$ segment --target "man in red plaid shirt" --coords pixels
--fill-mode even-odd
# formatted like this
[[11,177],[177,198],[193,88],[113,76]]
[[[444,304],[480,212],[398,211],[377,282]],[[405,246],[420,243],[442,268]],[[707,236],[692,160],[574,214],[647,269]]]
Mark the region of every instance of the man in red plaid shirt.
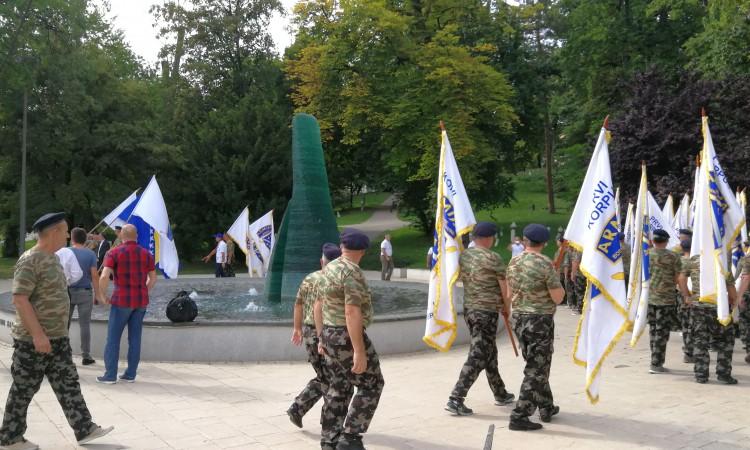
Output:
[[[121,381],[134,383],[140,358],[141,340],[143,321],[149,301],[149,292],[156,282],[155,262],[153,256],[145,249],[137,244],[137,232],[135,226],[128,224],[123,226],[120,236],[123,244],[107,252],[100,280],[101,303],[111,304],[108,325],[107,340],[104,353],[105,375],[96,378],[98,383],[113,384],[117,381],[118,362],[120,342],[124,328],[128,326],[128,342],[127,369],[118,377]],[[105,298],[111,273],[114,279],[114,291],[111,299]]]

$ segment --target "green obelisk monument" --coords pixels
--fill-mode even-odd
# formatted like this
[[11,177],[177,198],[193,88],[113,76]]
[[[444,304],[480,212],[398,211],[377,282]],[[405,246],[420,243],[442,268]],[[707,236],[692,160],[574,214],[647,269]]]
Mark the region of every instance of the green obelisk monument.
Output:
[[269,301],[276,302],[294,299],[302,279],[308,274],[320,268],[321,246],[326,242],[338,243],[338,231],[331,201],[318,123],[313,116],[306,114],[295,114],[292,124],[293,133],[292,140],[293,188],[291,199],[284,214],[271,259],[270,267],[266,280],[265,292]]

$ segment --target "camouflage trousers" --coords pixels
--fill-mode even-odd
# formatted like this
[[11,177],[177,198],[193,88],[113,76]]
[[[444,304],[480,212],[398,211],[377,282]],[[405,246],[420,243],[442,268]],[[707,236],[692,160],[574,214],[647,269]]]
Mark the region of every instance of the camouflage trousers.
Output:
[[649,330],[651,357],[651,365],[659,367],[664,365],[666,354],[666,348],[673,322],[673,318],[675,309],[674,305],[648,305],[647,319],[649,326]]
[[474,309],[464,310],[464,318],[470,333],[471,341],[467,359],[463,366],[458,379],[450,396],[451,399],[462,401],[480,374],[484,370],[490,387],[496,399],[504,397],[507,392],[505,386],[498,369],[498,351],[496,343],[499,313]]
[[569,304],[569,299],[567,281],[568,283],[567,278],[564,274],[565,273],[560,273],[559,277],[560,279],[561,284],[564,288],[564,296],[563,300],[560,304]]
[[[377,353],[367,334],[363,332],[363,338],[367,360],[367,368],[362,374],[352,373],[354,354],[352,344],[346,327],[332,327],[324,326],[321,339],[326,355],[326,364],[329,376],[329,387],[321,416],[322,433],[321,446],[334,448],[342,433],[353,434],[361,434],[366,432],[377,408],[384,384]],[[352,395],[355,387],[357,393]]]
[[732,358],[734,346],[734,325],[723,326],[717,319],[717,312],[715,307],[695,307],[693,313],[694,358],[695,362],[694,371],[696,379],[707,379],[709,375],[710,358],[709,349],[709,340],[712,339],[717,348],[716,376],[730,376],[732,369]]
[[583,308],[583,304],[586,288],[587,281],[584,275],[578,274],[574,282],[568,282],[571,286],[570,292],[571,290],[572,295],[568,295],[570,299],[572,296],[572,302],[569,303],[570,308],[579,313],[581,313]]
[[750,296],[745,294],[745,308],[740,309],[739,318],[739,334],[745,350],[747,354],[750,354]]
[[554,317],[550,314],[513,314],[513,327],[526,364],[524,370],[524,378],[522,383],[518,400],[511,414],[511,419],[519,419],[531,416],[537,410],[547,410],[553,407],[553,395],[549,384],[549,380],[552,358],[554,350]]
[[77,370],[73,361],[69,338],[50,339],[52,351],[46,354],[36,352],[32,342],[14,340],[14,351],[12,359],[11,374],[13,380],[7,400],[0,435],[0,445],[6,446],[22,441],[27,428],[27,411],[33,397],[38,391],[45,376],[46,376],[63,410],[69,424],[74,431],[77,441],[88,434],[97,426],[92,421],[91,416],[81,392]]
[[314,405],[328,391],[328,376],[326,369],[325,358],[318,353],[318,338],[314,326],[306,325],[303,328],[303,340],[308,357],[308,361],[317,375],[309,381],[305,387],[295,399],[289,410],[293,413],[301,417],[305,415]]
[[678,312],[682,335],[683,344],[682,348],[684,356],[692,357],[694,352],[694,346],[692,329],[693,315],[693,307],[681,304],[679,308]]

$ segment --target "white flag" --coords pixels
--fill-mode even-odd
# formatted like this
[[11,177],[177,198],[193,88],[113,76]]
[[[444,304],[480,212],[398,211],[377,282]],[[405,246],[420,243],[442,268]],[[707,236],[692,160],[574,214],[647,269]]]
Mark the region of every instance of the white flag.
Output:
[[667,246],[668,249],[675,251],[681,252],[680,245],[679,234],[674,228],[669,220],[662,215],[662,212],[652,194],[648,191],[648,209],[651,232],[653,233],[654,230],[661,229],[665,231],[669,234],[669,240]]
[[431,273],[430,278],[425,334],[422,340],[428,345],[441,351],[449,350],[456,336],[456,315],[454,303],[455,283],[459,275],[459,258],[462,247],[461,237],[472,230],[476,221],[455,160],[446,131],[443,129],[437,188],[437,202]]
[[683,196],[674,219],[673,226],[675,228],[678,230],[683,229],[688,229],[692,228],[691,213],[691,205],[689,195],[685,194]]
[[228,230],[227,233],[235,242],[237,247],[242,251],[245,256],[245,261],[248,269],[248,273],[252,275],[252,271],[247,243],[249,238],[248,231],[249,233],[249,211],[247,207],[245,207]]
[[625,222],[623,229],[625,243],[631,247],[632,250],[633,245],[634,227],[634,223],[633,210],[634,206],[632,203],[628,203],[628,205]]
[[650,285],[650,259],[651,215],[649,209],[651,205],[647,184],[646,166],[642,166],[642,175],[635,212],[634,229],[634,244],[632,249],[627,300],[628,306],[629,320],[633,327],[630,345],[634,347],[645,329],[647,321],[648,301]]
[[162,270],[167,277],[172,278],[178,277],[179,261],[174,240],[172,234],[166,206],[160,188],[154,175],[143,192],[131,214],[143,220],[152,229],[154,247],[153,252],[157,266]]
[[603,362],[612,350],[628,327],[626,297],[622,259],[615,208],[608,147],[609,132],[602,128],[585,177],[573,214],[567,227],[565,237],[573,247],[582,251],[580,270],[588,278],[583,312],[575,338],[573,360],[586,368],[586,393],[591,403],[596,403],[599,398],[599,387]]
[[260,263],[262,276],[265,276],[269,268],[270,260],[273,248],[275,243],[274,236],[273,209],[254,222],[249,227],[249,233],[250,237],[255,247],[251,249]]
[[702,120],[702,128],[704,140],[700,169],[699,181],[696,186],[695,213],[691,256],[700,255],[700,292],[699,301],[717,305],[718,320],[726,326],[731,320],[726,284],[727,266],[727,256],[731,250],[745,223],[744,213],[741,209],[729,185],[725,174],[716,155],[708,124],[708,119],[705,115]]
[[663,209],[661,209],[662,216],[666,222],[666,226],[672,227],[673,225],[675,215],[674,208],[674,204],[673,206],[674,201],[671,192],[666,199]]
[[129,196],[123,201],[102,220],[107,226],[114,229],[114,227],[119,226],[121,227],[127,223],[126,221],[119,217],[127,208],[136,202],[137,198],[137,189]]

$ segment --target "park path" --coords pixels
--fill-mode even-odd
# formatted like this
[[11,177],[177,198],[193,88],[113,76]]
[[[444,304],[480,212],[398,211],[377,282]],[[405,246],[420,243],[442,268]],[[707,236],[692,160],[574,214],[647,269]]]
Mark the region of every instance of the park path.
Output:
[[[430,351],[404,355],[380,355],[385,382],[384,392],[365,441],[368,450],[482,450],[489,424],[495,425],[493,449],[543,449],[574,448],[578,450],[625,449],[731,449],[750,448],[750,422],[746,413],[750,389],[750,365],[743,363],[744,354],[739,344],[735,347],[734,375],[740,382],[735,386],[718,385],[713,375],[706,386],[694,383],[691,366],[682,363],[680,335],[672,332],[668,346],[666,364],[673,372],[661,375],[648,375],[649,355],[647,336],[633,349],[628,348],[626,335],[602,368],[601,402],[591,406],[584,395],[584,370],[571,362],[572,341],[578,317],[562,306],[555,317],[555,346],[550,383],[561,412],[539,432],[515,432],[507,430],[511,407],[496,407],[484,375],[479,378],[466,399],[475,414],[471,417],[454,417],[442,410],[466,357],[468,346],[458,346],[445,353]],[[320,402],[305,416],[302,430],[291,425],[284,411],[314,373],[307,363],[222,363],[202,364],[142,362],[136,384],[98,385],[93,379],[102,372],[101,360],[95,366],[78,367],[83,394],[97,424],[117,426],[114,432],[87,448],[108,449],[178,449],[313,450],[318,448]],[[47,449],[71,449],[78,448],[49,384],[45,381],[29,408],[29,426],[26,437]],[[523,359],[514,357],[505,333],[498,340],[501,374],[509,390],[517,394],[523,375]],[[11,385],[10,367],[12,348],[0,343],[0,402]]]
[[409,223],[402,220],[398,217],[397,211],[391,211],[391,206],[396,198],[392,195],[379,206],[375,210],[372,216],[366,221],[359,224],[351,225],[368,235],[371,239],[376,238],[381,235],[386,231],[395,230],[409,225]]

